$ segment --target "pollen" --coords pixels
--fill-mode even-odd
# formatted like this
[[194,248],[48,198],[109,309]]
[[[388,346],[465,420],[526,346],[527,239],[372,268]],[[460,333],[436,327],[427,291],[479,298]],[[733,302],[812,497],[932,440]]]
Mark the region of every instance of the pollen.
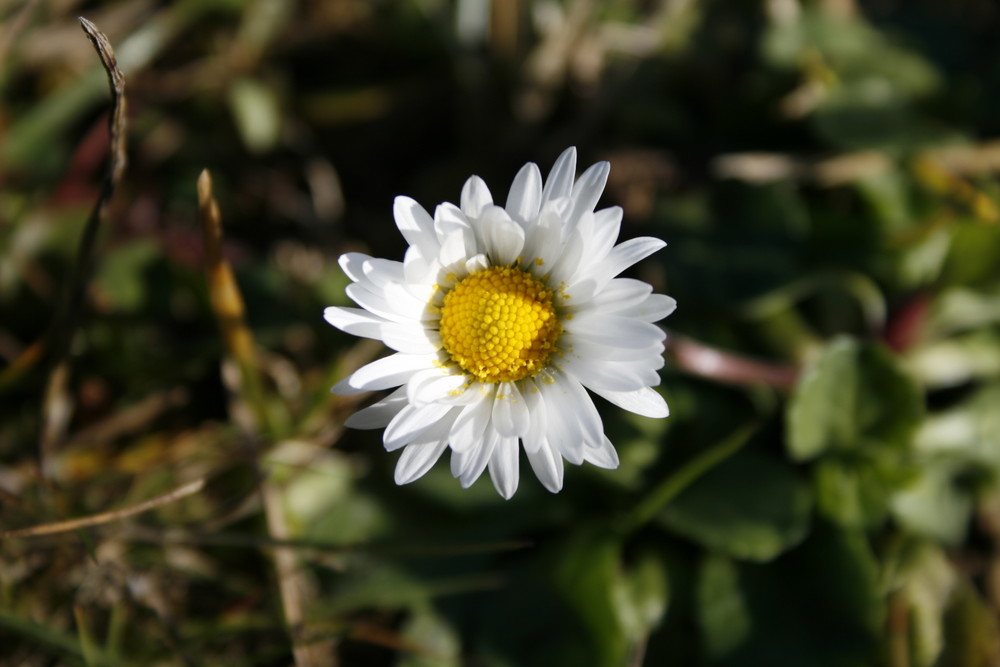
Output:
[[533,375],[546,366],[555,349],[561,329],[553,304],[553,293],[540,281],[518,268],[504,267],[492,267],[474,272],[456,284],[443,299],[439,331],[443,346],[453,361],[465,371],[485,383],[516,381]]

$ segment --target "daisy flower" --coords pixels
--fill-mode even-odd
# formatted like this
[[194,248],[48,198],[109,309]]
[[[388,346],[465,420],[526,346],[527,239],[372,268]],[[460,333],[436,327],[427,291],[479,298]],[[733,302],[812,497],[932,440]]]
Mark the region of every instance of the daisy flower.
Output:
[[384,399],[352,415],[345,424],[360,429],[385,428],[383,439],[386,451],[403,450],[394,472],[397,485],[418,480],[450,448],[451,473],[467,488],[487,469],[497,491],[508,500],[518,488],[520,447],[544,488],[556,493],[562,488],[564,461],[610,469],[618,466],[617,452],[603,431],[601,416],[587,390],[626,410],[649,417],[667,417],[667,404],[651,387],[660,383],[664,334],[655,323],[675,310],[675,301],[642,281],[615,276],[666,245],[661,240],[643,236],[615,245],[623,216],[620,206],[594,211],[611,169],[607,162],[595,163],[576,180],[576,150],[562,152],[544,183],[537,166],[529,162],[515,176],[504,207],[496,205],[484,181],[475,175],[464,184],[459,205],[440,203],[432,216],[413,199],[400,196],[394,202],[394,221],[409,245],[403,263],[348,252],[339,263],[352,282],[345,292],[361,308],[329,307],[324,319],[346,333],[381,340],[396,352],[362,367],[333,388],[333,393],[346,394],[397,388]]

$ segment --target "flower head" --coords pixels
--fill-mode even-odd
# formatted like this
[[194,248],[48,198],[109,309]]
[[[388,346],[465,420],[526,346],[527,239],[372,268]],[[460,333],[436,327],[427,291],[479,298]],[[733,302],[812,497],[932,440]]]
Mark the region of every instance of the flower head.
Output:
[[544,488],[557,493],[563,485],[563,459],[576,465],[586,461],[603,468],[616,468],[619,461],[588,390],[627,410],[650,417],[667,417],[667,405],[651,387],[659,383],[664,334],[654,323],[674,311],[675,301],[640,281],[615,276],[665,245],[661,240],[645,236],[615,245],[623,216],[620,206],[595,211],[610,169],[608,162],[594,164],[575,180],[576,152],[572,147],[561,154],[544,184],[537,166],[529,162],[516,174],[504,207],[495,205],[486,184],[474,175],[464,184],[459,205],[439,204],[433,217],[413,199],[398,196],[394,206],[395,222],[409,245],[402,263],[355,253],[343,254],[339,263],[352,281],[346,292],[360,308],[330,307],[325,312],[326,321],[347,333],[381,340],[396,352],[363,367],[333,387],[335,393],[349,394],[398,387],[384,399],[350,416],[346,425],[357,428],[385,428],[383,440],[388,451],[404,448],[395,470],[396,483],[407,484],[422,476],[450,447],[452,473],[467,488],[487,469],[499,494],[509,499],[518,487],[520,447]]

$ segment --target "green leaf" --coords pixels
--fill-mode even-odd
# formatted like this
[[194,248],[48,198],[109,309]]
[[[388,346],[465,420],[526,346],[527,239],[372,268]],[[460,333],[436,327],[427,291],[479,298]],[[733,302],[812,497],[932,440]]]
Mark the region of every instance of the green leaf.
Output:
[[892,500],[893,513],[900,523],[917,534],[936,539],[951,545],[959,545],[965,535],[973,505],[972,497],[957,485],[958,469],[944,461],[922,466],[919,476],[912,484],[896,493]]
[[909,621],[907,625],[907,646],[914,667],[930,667],[936,664],[944,648],[944,618],[949,603],[960,580],[957,572],[940,547],[930,543],[922,542],[906,550],[898,575],[898,601],[905,605]]
[[812,499],[808,486],[790,466],[756,453],[742,451],[707,473],[668,505],[661,515],[662,522],[673,530],[697,542],[708,549],[737,558],[758,561],[767,561],[800,542],[807,535]]
[[667,579],[661,559],[648,555],[638,560],[636,566],[627,571],[623,565],[621,536],[600,526],[595,526],[579,532],[567,541],[556,576],[556,584],[571,607],[576,611],[595,644],[595,653],[590,664],[596,667],[615,667],[626,663],[629,656],[661,620],[667,605]]
[[839,338],[832,342],[813,366],[804,374],[792,396],[787,413],[788,447],[792,458],[801,461],[810,460],[831,450],[855,452],[886,448],[897,450],[906,447],[922,415],[923,401],[919,387],[901,368],[894,357],[881,345],[863,343],[847,338]]
[[753,623],[744,594],[740,587],[738,566],[733,560],[716,555],[709,555],[702,564],[697,584],[698,620],[704,637],[706,650],[711,659],[717,660],[731,653],[747,642],[750,636]]
[[713,664],[722,666],[767,665],[771,667],[866,667],[875,663],[879,632],[884,621],[877,565],[861,533],[820,524],[803,545],[764,565],[737,562],[713,556],[708,557],[701,568],[697,590],[698,619],[707,652]]
[[818,509],[825,516],[845,526],[863,527],[874,526],[883,520],[887,514],[890,494],[890,481],[875,462],[862,458],[829,458],[818,462],[814,469],[816,497]]

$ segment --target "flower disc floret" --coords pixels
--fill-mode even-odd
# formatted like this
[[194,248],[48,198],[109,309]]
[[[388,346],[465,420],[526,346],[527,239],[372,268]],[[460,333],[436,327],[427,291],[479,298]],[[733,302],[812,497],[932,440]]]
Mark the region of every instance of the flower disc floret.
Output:
[[506,267],[491,267],[474,272],[456,284],[443,299],[439,330],[443,346],[451,359],[467,373],[484,383],[517,381],[533,375],[546,366],[555,349],[561,329],[553,304],[553,293],[539,280],[518,268]]

